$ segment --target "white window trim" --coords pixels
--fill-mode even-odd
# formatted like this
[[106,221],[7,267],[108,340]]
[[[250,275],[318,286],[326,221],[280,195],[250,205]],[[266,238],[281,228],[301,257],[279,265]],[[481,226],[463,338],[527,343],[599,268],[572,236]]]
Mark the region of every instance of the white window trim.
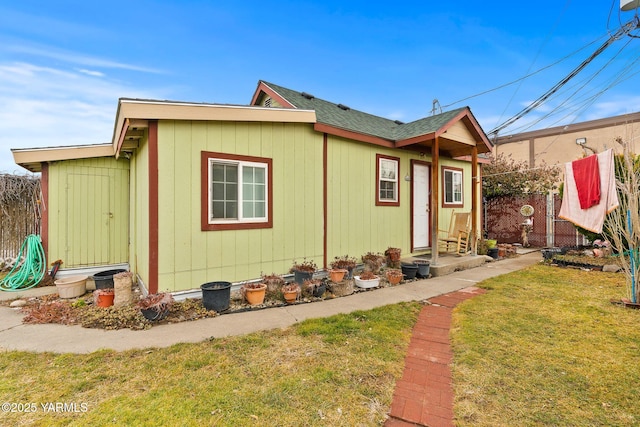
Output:
[[[209,224],[231,224],[268,223],[269,207],[270,202],[269,197],[269,166],[267,163],[225,159],[210,157],[208,160],[208,205],[207,212]],[[238,215],[238,219],[212,219],[212,199],[213,195],[212,180],[212,167],[214,163],[217,164],[229,164],[238,166],[238,182],[237,180],[238,192],[237,209]],[[243,166],[264,168],[265,172],[265,216],[261,217],[248,218],[244,218],[242,210],[244,201],[243,196],[242,168]]]
[[[395,159],[391,159],[384,157],[378,157],[378,169],[380,173],[377,184],[378,198],[379,202],[384,203],[398,203],[399,187],[399,182],[398,178],[399,170],[399,161]],[[394,198],[390,199],[386,198],[380,198],[381,182],[394,182]],[[382,164],[385,162],[392,163],[395,167],[395,178],[391,179],[382,177]]]
[[[445,168],[443,178],[445,186],[444,197],[444,205],[459,205],[463,204],[464,197],[463,192],[464,192],[463,183],[463,171],[454,169],[449,169]],[[451,184],[452,185],[451,192],[451,196],[453,200],[447,200],[446,177],[447,172],[452,175]],[[454,190],[456,181],[454,177],[459,176],[460,190],[459,196],[459,200],[455,200],[456,193]]]

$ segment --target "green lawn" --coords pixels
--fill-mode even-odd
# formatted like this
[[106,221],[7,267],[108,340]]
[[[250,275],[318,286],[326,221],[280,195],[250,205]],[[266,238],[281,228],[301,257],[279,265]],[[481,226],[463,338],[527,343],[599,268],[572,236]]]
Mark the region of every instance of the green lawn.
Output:
[[464,426],[505,426],[536,425],[577,426],[586,425],[617,426],[640,425],[640,311],[614,306],[609,300],[626,296],[624,275],[619,274],[592,272],[538,265],[520,272],[495,278],[482,284],[489,292],[460,305],[454,314],[453,338],[455,363],[453,368],[456,398],[455,409],[458,424]]
[[[304,322],[291,328],[191,344],[176,345],[169,348],[121,352],[102,351],[86,355],[0,352],[0,402],[37,405],[33,413],[0,413],[0,425],[45,425],[193,426],[214,425],[305,426],[309,425],[334,426],[379,425],[383,421],[390,406],[395,382],[402,374],[403,362],[411,331],[422,305],[415,303],[394,305],[368,311]],[[65,407],[78,412],[56,412],[40,405],[50,403],[77,404]],[[196,323],[185,323],[184,327],[198,327]]]

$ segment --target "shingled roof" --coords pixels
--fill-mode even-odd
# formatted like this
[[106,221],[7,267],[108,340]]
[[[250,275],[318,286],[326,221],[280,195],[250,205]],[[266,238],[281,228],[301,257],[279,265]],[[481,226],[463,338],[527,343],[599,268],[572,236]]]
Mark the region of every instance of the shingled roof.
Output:
[[327,101],[306,93],[292,90],[266,81],[261,81],[294,107],[301,109],[316,110],[317,122],[358,133],[366,134],[393,141],[397,141],[435,132],[467,108],[465,107],[424,118],[408,123],[403,123],[350,108],[344,105]]

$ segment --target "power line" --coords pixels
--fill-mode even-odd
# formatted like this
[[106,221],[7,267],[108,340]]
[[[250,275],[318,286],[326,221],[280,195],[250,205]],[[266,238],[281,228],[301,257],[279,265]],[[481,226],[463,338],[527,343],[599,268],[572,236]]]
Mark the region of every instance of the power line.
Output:
[[[575,90],[570,94],[562,102],[547,113],[532,122],[515,129],[514,132],[521,132],[530,128],[544,120],[560,112],[570,100],[576,96],[581,91],[612,63],[633,40],[629,39],[626,44],[619,49],[618,52],[593,74],[584,80],[578,85],[574,86]],[[575,105],[575,108],[572,106],[566,108],[573,108],[573,110],[566,114],[561,118],[557,120],[553,123],[549,124],[550,127],[575,113],[578,117],[577,111],[583,111],[595,102],[597,98],[617,84],[621,82],[623,75],[629,72],[630,68],[625,68],[621,73],[615,76],[614,81],[607,84],[604,89],[600,90],[594,95],[589,97]],[[632,64],[638,61],[637,57]]]
[[444,109],[463,102],[507,87],[522,81],[537,74],[563,62],[571,57],[597,42],[597,41],[605,36],[600,36],[577,50],[554,62],[535,71],[525,75],[517,79],[512,81],[484,91],[461,99],[443,106],[440,108]]
[[512,124],[542,104],[574,77],[616,40],[633,30],[640,27],[640,23],[637,16],[634,19],[626,23],[613,34],[595,51],[568,75],[562,79],[535,101],[515,115],[489,132],[488,135],[497,135],[498,132]]

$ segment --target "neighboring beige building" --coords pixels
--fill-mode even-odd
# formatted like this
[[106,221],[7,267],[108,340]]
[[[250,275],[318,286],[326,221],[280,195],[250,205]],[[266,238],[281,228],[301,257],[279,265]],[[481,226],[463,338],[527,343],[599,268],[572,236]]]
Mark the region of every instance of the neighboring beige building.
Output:
[[562,164],[576,160],[585,156],[612,148],[618,153],[622,153],[622,146],[615,141],[619,136],[624,141],[630,143],[631,150],[635,153],[640,152],[640,145],[637,141],[640,137],[640,112],[572,124],[499,137],[494,143],[493,154],[511,155],[514,160],[520,161],[526,160],[532,168],[540,166],[544,160],[547,165]]

